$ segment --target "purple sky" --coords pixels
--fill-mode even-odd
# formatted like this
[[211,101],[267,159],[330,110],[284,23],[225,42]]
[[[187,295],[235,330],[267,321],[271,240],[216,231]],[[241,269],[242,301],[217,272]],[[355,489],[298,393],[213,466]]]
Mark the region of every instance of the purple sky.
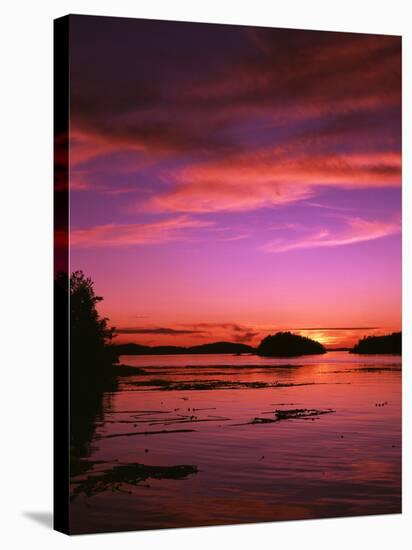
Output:
[[401,321],[401,56],[401,41],[399,37],[74,16],[70,20],[71,127],[70,131],[71,269],[81,269],[95,280],[97,292],[105,297],[100,309],[119,330],[118,341],[182,345],[225,339],[254,344],[269,332],[285,327],[315,337],[329,346],[349,344],[365,334],[399,330]]

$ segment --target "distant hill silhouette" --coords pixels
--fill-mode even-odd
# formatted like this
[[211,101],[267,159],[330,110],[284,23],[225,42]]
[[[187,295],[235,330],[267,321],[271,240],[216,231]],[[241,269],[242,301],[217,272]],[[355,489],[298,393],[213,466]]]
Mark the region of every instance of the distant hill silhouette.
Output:
[[402,351],[402,332],[398,332],[382,336],[369,336],[361,339],[350,351],[351,353],[364,354],[393,354],[400,355]]
[[156,346],[154,347],[131,343],[129,344],[120,344],[112,346],[116,355],[157,355],[180,354],[227,354],[250,353],[254,353],[256,350],[252,347],[241,343],[223,342],[216,342],[206,344],[188,347],[170,346]]
[[152,347],[148,346],[142,345],[134,343],[128,343],[126,344],[120,344],[112,345],[113,351],[118,355],[138,355],[151,354]]
[[263,339],[257,349],[257,354],[262,356],[285,357],[314,354],[322,354],[327,352],[323,345],[316,341],[309,338],[297,335],[290,332],[279,332],[274,335],[270,335]]

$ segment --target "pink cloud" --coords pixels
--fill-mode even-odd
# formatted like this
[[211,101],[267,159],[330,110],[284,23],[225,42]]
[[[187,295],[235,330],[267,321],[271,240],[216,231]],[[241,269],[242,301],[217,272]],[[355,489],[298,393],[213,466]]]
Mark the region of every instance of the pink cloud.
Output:
[[343,246],[377,239],[392,235],[400,232],[401,228],[400,223],[392,222],[370,221],[359,218],[346,218],[346,227],[340,231],[334,232],[329,229],[323,228],[315,232],[308,233],[294,240],[278,239],[261,246],[262,251],[278,253],[299,249]]
[[247,210],[269,205],[283,204],[311,197],[319,186],[335,186],[345,188],[391,187],[400,185],[401,165],[401,157],[399,153],[341,154],[321,154],[309,156],[286,151],[281,148],[271,148],[266,150],[247,154],[235,154],[220,160],[190,166],[178,172],[169,174],[170,180],[175,182],[175,186],[165,193],[158,195],[150,200],[149,207],[159,211],[206,212],[229,210]]
[[74,127],[71,132],[70,137],[70,161],[72,166],[88,161],[92,159],[118,151],[131,150],[140,151],[144,149],[143,145],[135,141],[131,142],[124,140],[109,140],[105,134],[92,131],[87,131]]
[[150,244],[154,244],[182,239],[188,236],[183,233],[187,230],[208,227],[214,223],[203,221],[190,218],[186,216],[180,216],[175,218],[144,224],[112,224],[98,225],[83,229],[72,229],[70,233],[70,245],[78,247],[98,247],[121,246]]

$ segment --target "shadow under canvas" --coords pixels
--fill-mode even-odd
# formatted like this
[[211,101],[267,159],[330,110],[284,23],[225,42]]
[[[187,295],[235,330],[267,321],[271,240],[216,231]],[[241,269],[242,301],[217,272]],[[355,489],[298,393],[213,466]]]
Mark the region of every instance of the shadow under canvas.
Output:
[[46,512],[48,511],[43,512],[27,511],[28,512],[23,512],[23,515],[27,518],[49,529],[53,529],[53,516],[52,512]]

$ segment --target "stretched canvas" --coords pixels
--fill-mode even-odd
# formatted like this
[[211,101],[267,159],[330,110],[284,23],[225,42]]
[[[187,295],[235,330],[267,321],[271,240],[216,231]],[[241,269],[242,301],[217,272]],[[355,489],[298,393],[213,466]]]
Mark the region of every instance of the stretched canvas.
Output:
[[74,534],[401,513],[401,37],[394,36],[72,15],[55,20],[55,529]]

